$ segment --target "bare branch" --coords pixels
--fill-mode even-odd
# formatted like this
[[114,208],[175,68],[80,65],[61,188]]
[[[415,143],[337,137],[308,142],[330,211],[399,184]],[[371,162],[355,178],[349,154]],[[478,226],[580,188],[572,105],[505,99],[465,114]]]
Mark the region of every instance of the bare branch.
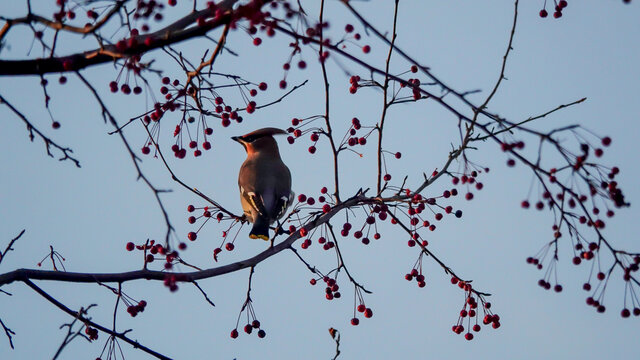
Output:
[[26,278],[23,282],[44,298],[64,312],[73,317],[103,332],[111,335],[128,343],[134,347],[143,351],[159,359],[170,360],[170,358],[159,353],[141,344],[137,341],[131,339],[124,335],[124,333],[118,333],[112,330],[98,324],[85,317],[79,312],[70,309]]
[[[135,45],[128,48],[124,51],[119,50],[115,45],[107,45],[100,48],[62,57],[52,57],[40,59],[0,60],[0,75],[17,75],[40,74],[55,72],[76,71],[92,66],[143,53],[204,35],[208,32],[239,18],[245,13],[248,5],[238,7],[235,11],[231,8],[238,0],[226,0],[217,4],[218,9],[225,10],[222,15],[197,26],[187,27],[190,25],[195,24],[198,18],[207,18],[214,16],[209,9],[205,9],[191,13],[160,30],[150,34],[139,35],[132,38]],[[271,0],[263,0],[262,3],[267,3]]]
[[13,250],[12,245],[25,233],[26,229],[23,229],[18,235],[11,240],[5,249],[4,252],[0,252],[0,263],[2,262],[8,252]]
[[70,155],[73,151],[72,149],[65,147],[59,145],[41,132],[39,129],[32,125],[30,121],[19,111],[0,94],[0,104],[4,104],[16,115],[23,120],[27,127],[27,131],[29,132],[30,141],[34,141],[34,133],[38,135],[43,141],[45,145],[47,154],[48,156],[53,157],[53,155],[50,150],[51,147],[53,147],[62,153],[63,157],[57,159],[61,161],[67,160],[71,160],[76,166],[76,167],[80,167],[80,161]]
[[14,349],[14,346],[12,340],[12,335],[15,335],[15,332],[13,331],[5,325],[1,318],[0,319],[0,326],[1,324],[9,341],[11,349]]

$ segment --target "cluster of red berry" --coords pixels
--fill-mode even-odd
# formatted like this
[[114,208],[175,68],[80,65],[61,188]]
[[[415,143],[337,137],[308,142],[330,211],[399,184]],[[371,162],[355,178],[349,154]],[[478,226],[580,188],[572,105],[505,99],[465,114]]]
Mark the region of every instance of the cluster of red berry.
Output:
[[[568,3],[566,0],[561,0],[555,5],[555,10],[553,15],[555,19],[562,17],[562,13],[563,9],[567,7]],[[545,18],[548,16],[548,12],[543,8],[544,9],[540,10],[539,15],[540,17]]]
[[[479,305],[476,299],[473,295],[471,284],[460,280],[455,277],[451,277],[451,283],[458,286],[465,291],[465,301],[462,309],[459,314],[458,320],[455,325],[452,326],[452,331],[457,334],[462,334],[465,330],[463,324],[466,318],[467,324],[467,331],[464,336],[466,340],[471,340],[475,337],[471,331],[478,332],[481,330],[481,326],[478,321],[479,316],[478,305]],[[498,329],[501,325],[500,320],[500,316],[491,312],[491,303],[485,301],[480,295],[479,297],[482,303],[482,307],[484,315],[482,322],[483,326],[491,324],[492,329]],[[475,323],[476,324],[471,325],[473,318]]]

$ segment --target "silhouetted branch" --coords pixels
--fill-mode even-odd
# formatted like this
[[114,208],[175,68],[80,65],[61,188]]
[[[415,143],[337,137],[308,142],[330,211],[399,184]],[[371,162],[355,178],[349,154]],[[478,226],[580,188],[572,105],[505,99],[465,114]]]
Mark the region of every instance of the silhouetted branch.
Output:
[[12,247],[15,242],[25,233],[26,229],[23,229],[18,235],[11,240],[5,249],[4,252],[0,252],[0,264],[4,259],[5,257],[8,252],[14,250]]
[[[38,135],[43,141],[46,148],[47,156],[54,157],[50,150],[51,147],[54,147],[62,153],[63,157],[59,158],[60,161],[66,160],[70,160],[78,167],[80,167],[80,161],[70,155],[74,151],[67,147],[63,147],[59,145],[42,133],[39,129],[32,125],[30,121],[19,111],[0,94],[0,104],[4,104],[17,116],[25,123],[28,131],[30,140],[33,141],[35,137],[34,133]],[[2,66],[0,63],[0,70]]]
[[15,332],[13,331],[5,325],[1,318],[0,319],[0,325],[2,325],[4,331],[9,341],[11,349],[14,349],[14,346],[12,340],[12,335],[15,335]]
[[159,353],[141,344],[137,341],[131,339],[124,335],[124,333],[118,333],[112,330],[102,326],[90,320],[77,311],[73,311],[44,291],[28,279],[24,279],[23,282],[48,301],[64,312],[73,317],[78,319],[84,323],[89,325],[103,332],[111,335],[128,343],[134,347],[143,351],[159,359],[170,360],[170,358]]

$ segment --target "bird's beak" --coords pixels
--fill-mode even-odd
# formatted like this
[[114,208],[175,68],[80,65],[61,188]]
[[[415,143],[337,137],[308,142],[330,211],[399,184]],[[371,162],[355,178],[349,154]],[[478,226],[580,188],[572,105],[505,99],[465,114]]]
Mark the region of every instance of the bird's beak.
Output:
[[234,137],[231,137],[231,139],[237,142],[242,143],[241,141],[241,137],[236,136],[232,136]]

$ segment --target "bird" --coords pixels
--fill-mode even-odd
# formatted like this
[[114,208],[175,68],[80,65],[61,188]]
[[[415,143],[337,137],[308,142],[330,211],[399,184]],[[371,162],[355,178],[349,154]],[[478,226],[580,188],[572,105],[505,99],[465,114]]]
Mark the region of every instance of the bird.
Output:
[[238,183],[242,208],[246,219],[253,224],[249,237],[255,239],[269,240],[269,226],[282,217],[292,203],[295,195],[291,190],[291,172],[281,159],[277,143],[273,136],[287,133],[279,128],[266,127],[241,136],[235,136],[230,139],[242,144],[248,156],[241,166],[238,178]]

